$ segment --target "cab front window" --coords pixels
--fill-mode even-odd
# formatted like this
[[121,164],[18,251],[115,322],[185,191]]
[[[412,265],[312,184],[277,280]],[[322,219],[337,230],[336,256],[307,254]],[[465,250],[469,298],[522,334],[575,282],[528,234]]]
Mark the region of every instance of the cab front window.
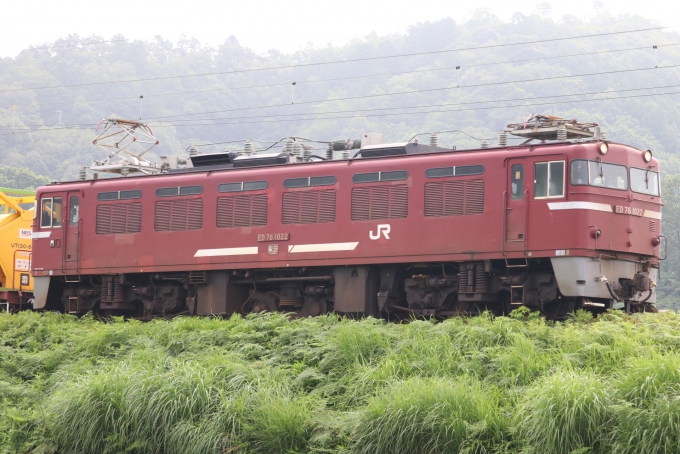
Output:
[[655,196],[659,196],[659,177],[658,173],[648,169],[630,168],[631,186],[631,190],[634,192]]
[[570,181],[572,185],[584,185],[621,190],[628,190],[628,175],[626,166],[622,165],[607,163],[600,161],[572,160],[570,168]]

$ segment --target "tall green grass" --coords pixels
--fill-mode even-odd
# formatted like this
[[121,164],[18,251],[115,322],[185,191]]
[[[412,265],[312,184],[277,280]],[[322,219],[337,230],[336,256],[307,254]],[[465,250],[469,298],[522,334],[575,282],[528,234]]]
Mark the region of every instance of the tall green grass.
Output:
[[229,318],[182,318],[141,323],[53,314],[0,314],[0,453],[287,453],[584,453],[680,453],[680,315],[669,313],[629,317],[612,311],[594,319],[580,315],[562,323],[551,323],[522,311],[509,317],[456,318],[440,322],[416,320],[398,325],[374,319],[350,320],[331,315],[293,321],[281,313]]
[[465,377],[459,377],[455,380],[443,378],[429,379],[414,378],[403,382],[397,382],[386,388],[384,392],[370,400],[367,406],[362,410],[354,431],[352,451],[358,453],[435,453],[458,452],[465,447],[472,452],[501,443],[507,430],[507,422],[501,413],[498,391],[492,388],[485,388],[478,381]]
[[596,451],[601,447],[606,428],[612,425],[613,420],[611,391],[602,379],[591,372],[565,372],[561,371],[551,376],[544,377],[528,389],[518,412],[516,422],[518,432],[531,451],[549,454],[567,453],[586,448]]

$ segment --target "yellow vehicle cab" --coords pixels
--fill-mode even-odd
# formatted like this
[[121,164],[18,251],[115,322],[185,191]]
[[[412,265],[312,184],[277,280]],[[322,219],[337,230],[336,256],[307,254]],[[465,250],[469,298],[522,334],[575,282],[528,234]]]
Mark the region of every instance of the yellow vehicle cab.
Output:
[[33,296],[33,280],[30,274],[32,254],[32,222],[35,211],[35,191],[30,191],[4,188],[0,188],[0,308],[8,311],[20,309],[31,304]]

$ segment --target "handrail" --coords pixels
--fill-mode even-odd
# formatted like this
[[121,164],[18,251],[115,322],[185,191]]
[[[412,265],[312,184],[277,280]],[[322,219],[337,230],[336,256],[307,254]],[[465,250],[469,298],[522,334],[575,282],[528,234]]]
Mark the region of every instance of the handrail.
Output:
[[501,243],[502,249],[501,251],[503,256],[505,256],[505,252],[506,232],[507,227],[506,226],[508,213],[507,212],[507,189],[503,194],[503,207],[502,230],[502,241]]
[[595,243],[595,249],[593,250],[598,250],[597,243],[597,241],[601,233],[601,230],[595,225],[590,225],[589,224],[588,229],[593,228],[595,228],[595,237],[594,235]]
[[528,213],[528,201],[529,191],[525,189],[524,194],[524,211],[523,215],[524,219],[523,234],[523,252],[526,257],[527,254],[528,232],[528,224],[527,219]]
[[[667,255],[668,241],[666,235],[661,234],[660,233],[659,238],[664,238],[664,256],[663,258],[659,258],[660,261],[663,261],[667,259]],[[659,256],[661,251],[661,249],[659,252]]]
[[81,223],[82,219],[80,216],[78,219],[77,225],[78,229],[76,233],[77,238],[76,245],[76,272],[80,273],[79,272],[79,266],[80,256],[81,240],[82,236],[81,234],[82,228]]

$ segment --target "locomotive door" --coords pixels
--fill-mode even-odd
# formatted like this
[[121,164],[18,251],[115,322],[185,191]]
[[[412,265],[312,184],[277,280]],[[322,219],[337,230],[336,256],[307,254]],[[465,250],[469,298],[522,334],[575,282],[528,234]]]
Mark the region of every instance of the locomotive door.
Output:
[[64,270],[78,270],[79,251],[80,219],[79,212],[80,192],[69,192],[66,197],[67,203],[66,210],[66,214],[64,222]]
[[505,204],[506,208],[505,236],[506,250],[523,250],[526,233],[526,220],[527,198],[529,195],[525,186],[526,178],[525,172],[527,167],[525,159],[508,160],[508,172],[506,196]]

